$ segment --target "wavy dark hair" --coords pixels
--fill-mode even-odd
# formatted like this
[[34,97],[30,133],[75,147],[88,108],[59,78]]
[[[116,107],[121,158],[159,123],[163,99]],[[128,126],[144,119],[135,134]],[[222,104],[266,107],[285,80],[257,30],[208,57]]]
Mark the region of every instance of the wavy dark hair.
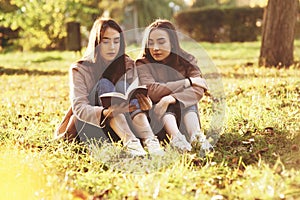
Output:
[[150,62],[154,63],[157,62],[151,55],[148,46],[148,42],[150,34],[153,30],[157,29],[161,29],[167,32],[168,35],[170,40],[171,46],[171,51],[170,55],[165,59],[170,62],[166,62],[172,66],[184,65],[186,67],[185,70],[189,70],[190,67],[195,67],[188,61],[188,57],[194,57],[188,53],[181,48],[179,42],[179,41],[176,30],[174,26],[170,21],[162,19],[157,19],[146,28],[143,40],[143,49],[144,47],[143,53],[143,57],[147,58]]
[[90,33],[89,42],[87,49],[83,58],[81,61],[89,61],[93,63],[97,66],[101,65],[100,66],[104,67],[103,60],[97,47],[102,42],[104,33],[108,29],[106,28],[111,28],[119,32],[120,34],[120,46],[118,54],[117,54],[115,59],[108,65],[102,74],[102,77],[107,78],[114,83],[115,83],[124,75],[126,71],[125,58],[125,41],[123,32],[121,28],[118,24],[118,23],[111,19],[102,18],[98,18],[94,23]]

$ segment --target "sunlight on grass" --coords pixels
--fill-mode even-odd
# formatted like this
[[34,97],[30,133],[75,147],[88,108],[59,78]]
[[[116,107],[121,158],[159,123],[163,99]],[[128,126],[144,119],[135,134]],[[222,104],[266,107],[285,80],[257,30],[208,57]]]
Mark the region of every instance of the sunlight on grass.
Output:
[[37,153],[24,150],[19,150],[9,146],[6,148],[1,148],[0,153],[0,192],[1,194],[0,199],[6,200],[11,199],[42,199],[46,196],[50,197],[59,191],[59,185],[51,185],[49,179],[53,178],[47,172],[47,170],[44,165],[45,160],[41,159]]
[[[219,74],[217,80],[214,76],[208,77],[208,83],[215,86],[213,95],[224,95],[224,108],[226,115],[212,117],[217,108],[213,98],[206,96],[199,102],[199,110],[203,129],[207,133],[212,125],[212,121],[221,121],[222,131],[215,146],[215,152],[203,159],[196,153],[180,154],[167,146],[165,157],[132,158],[125,154],[120,144],[106,144],[85,146],[81,144],[52,140],[53,132],[70,105],[68,72],[70,64],[81,56],[72,52],[16,52],[0,54],[0,84],[2,88],[0,96],[0,195],[0,199],[56,199],[60,200],[77,199],[234,199],[297,199],[300,195],[300,128],[299,124],[300,118],[300,72],[298,64],[287,69],[257,67],[260,42],[215,44],[207,43],[193,44],[185,41],[184,48],[194,53],[198,59],[204,75]],[[133,45],[128,48],[129,55],[136,59],[139,47]],[[300,40],[295,42],[295,60],[300,61]]]

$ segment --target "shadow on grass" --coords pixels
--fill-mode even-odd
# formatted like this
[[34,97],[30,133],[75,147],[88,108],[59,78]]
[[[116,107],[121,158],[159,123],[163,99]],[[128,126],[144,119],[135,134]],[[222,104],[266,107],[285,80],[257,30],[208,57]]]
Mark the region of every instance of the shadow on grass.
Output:
[[32,62],[35,63],[40,63],[52,61],[58,61],[63,60],[62,57],[51,56],[47,56],[45,57],[33,60]]
[[26,74],[31,76],[38,75],[42,75],[59,76],[63,76],[68,74],[68,72],[65,72],[57,70],[49,71],[44,71],[35,69],[31,70],[22,68],[15,69],[17,68],[6,68],[2,66],[0,66],[0,76],[3,75],[24,75]]
[[279,158],[282,161],[286,168],[291,168],[300,169],[299,165],[300,163],[300,152],[299,147],[300,135],[293,139],[287,138],[288,134],[284,132],[269,132],[265,131],[264,133],[246,133],[245,135],[241,135],[237,133],[226,133],[221,136],[218,142],[216,148],[217,152],[214,157],[218,160],[224,160],[233,168],[238,166],[241,157],[243,163],[247,165],[258,164],[261,160],[270,165],[273,166]]

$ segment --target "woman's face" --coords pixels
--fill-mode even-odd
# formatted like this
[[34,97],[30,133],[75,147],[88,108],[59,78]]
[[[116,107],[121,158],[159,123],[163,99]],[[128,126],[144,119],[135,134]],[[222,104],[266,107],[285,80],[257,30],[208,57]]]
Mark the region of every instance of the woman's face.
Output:
[[105,61],[109,62],[114,60],[118,54],[120,47],[120,33],[116,30],[110,27],[108,27],[105,31],[101,40],[100,45],[100,53],[102,57]]
[[165,30],[161,29],[155,29],[150,32],[150,33],[148,41],[148,46],[150,53],[154,60],[158,61],[162,61],[170,55],[171,51],[171,46],[170,39],[168,34]]

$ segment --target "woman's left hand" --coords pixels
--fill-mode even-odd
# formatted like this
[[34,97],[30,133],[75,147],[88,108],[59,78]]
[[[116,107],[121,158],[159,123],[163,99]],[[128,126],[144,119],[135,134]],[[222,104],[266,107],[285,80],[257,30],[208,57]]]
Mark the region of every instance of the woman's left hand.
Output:
[[141,110],[146,111],[151,109],[152,107],[152,102],[150,98],[148,97],[150,96],[146,96],[142,94],[137,94],[136,96],[140,105]]
[[167,109],[170,103],[171,104],[172,104],[176,102],[176,99],[173,97],[169,95],[164,97],[155,105],[154,112],[158,118],[159,119],[164,115],[167,110]]

